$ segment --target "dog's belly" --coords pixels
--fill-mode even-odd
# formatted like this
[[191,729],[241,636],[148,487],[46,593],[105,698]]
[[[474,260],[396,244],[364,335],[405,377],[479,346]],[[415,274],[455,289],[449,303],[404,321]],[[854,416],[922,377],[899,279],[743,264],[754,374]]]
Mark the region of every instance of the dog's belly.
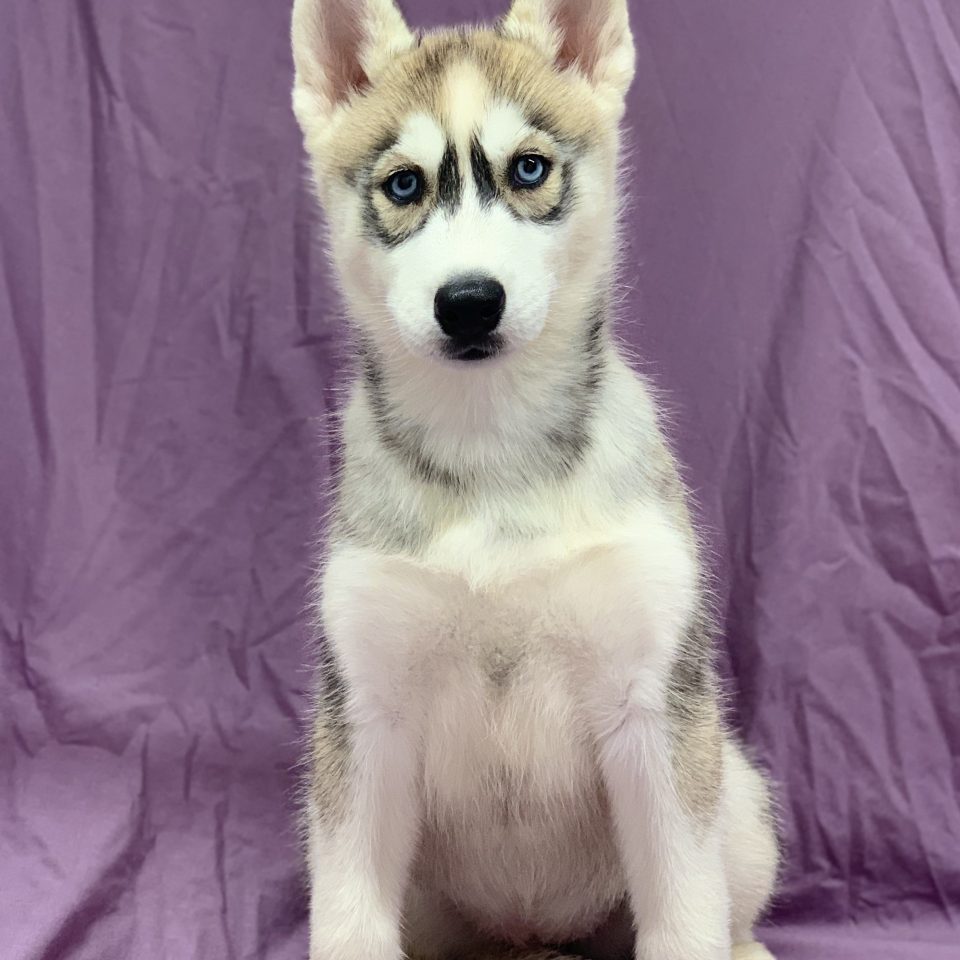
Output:
[[558,803],[541,805],[534,823],[517,818],[496,822],[497,812],[481,804],[468,810],[450,810],[429,823],[424,841],[427,886],[442,893],[481,932],[521,947],[532,943],[559,944],[587,937],[596,930],[623,898],[623,883],[604,819],[584,811],[582,816]]
[[[437,682],[427,729],[424,772],[427,809],[419,871],[427,886],[442,892],[481,931],[519,945],[531,942],[558,943],[582,937],[593,931],[623,898],[624,885],[604,792],[600,783],[594,749],[576,702],[575,672],[561,643],[536,636],[544,628],[522,623],[523,637],[506,638],[489,623],[485,631],[497,636],[472,635],[465,644],[468,654],[452,660]],[[509,619],[513,632],[518,629],[516,610]]]

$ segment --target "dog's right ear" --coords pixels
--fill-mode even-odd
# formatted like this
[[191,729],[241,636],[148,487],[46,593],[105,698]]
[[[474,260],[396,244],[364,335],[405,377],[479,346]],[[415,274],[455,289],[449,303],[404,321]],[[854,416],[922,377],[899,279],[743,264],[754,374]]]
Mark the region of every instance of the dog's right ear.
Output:
[[309,100],[310,106],[328,116],[354,93],[368,87],[391,59],[414,45],[416,41],[393,0],[295,0],[292,18],[292,41],[296,75],[294,91],[295,102]]
[[634,75],[634,45],[630,29],[627,0],[514,0],[512,7],[502,22],[502,30],[506,35],[540,48],[559,68],[576,70],[586,78],[600,95],[604,96],[617,110],[622,110],[622,101]]

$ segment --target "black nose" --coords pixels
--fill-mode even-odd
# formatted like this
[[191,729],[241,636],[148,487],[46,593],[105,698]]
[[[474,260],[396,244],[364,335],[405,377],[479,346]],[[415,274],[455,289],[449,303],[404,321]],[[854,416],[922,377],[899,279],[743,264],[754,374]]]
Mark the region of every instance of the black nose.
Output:
[[480,339],[494,331],[502,318],[506,300],[505,290],[499,282],[488,276],[464,276],[456,279],[439,288],[435,298],[435,316],[444,333],[458,342],[467,343]]

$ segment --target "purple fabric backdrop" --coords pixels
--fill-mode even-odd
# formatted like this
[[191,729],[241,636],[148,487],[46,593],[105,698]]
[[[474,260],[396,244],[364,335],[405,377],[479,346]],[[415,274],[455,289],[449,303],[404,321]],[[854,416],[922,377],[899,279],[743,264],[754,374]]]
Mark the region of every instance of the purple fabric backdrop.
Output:
[[[310,658],[303,589],[331,451],[321,425],[331,407],[341,322],[324,269],[289,99],[288,0],[5,0],[0,7],[0,949],[4,960],[291,960],[305,957],[304,900],[294,824],[296,765]],[[744,733],[781,784],[789,863],[769,940],[790,960],[960,958],[960,2],[947,0],[636,0],[639,77],[631,98],[633,194],[625,275],[633,292],[620,330],[673,400],[676,438],[715,550],[727,663]],[[497,2],[408,0],[410,17],[420,25],[500,13]]]

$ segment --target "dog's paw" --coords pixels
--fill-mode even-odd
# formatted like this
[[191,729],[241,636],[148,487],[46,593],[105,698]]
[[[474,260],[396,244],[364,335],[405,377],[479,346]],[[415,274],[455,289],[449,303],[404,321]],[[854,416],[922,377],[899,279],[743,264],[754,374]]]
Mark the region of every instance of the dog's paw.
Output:
[[757,942],[751,942],[734,946],[731,960],[775,960],[772,954],[761,944]]

